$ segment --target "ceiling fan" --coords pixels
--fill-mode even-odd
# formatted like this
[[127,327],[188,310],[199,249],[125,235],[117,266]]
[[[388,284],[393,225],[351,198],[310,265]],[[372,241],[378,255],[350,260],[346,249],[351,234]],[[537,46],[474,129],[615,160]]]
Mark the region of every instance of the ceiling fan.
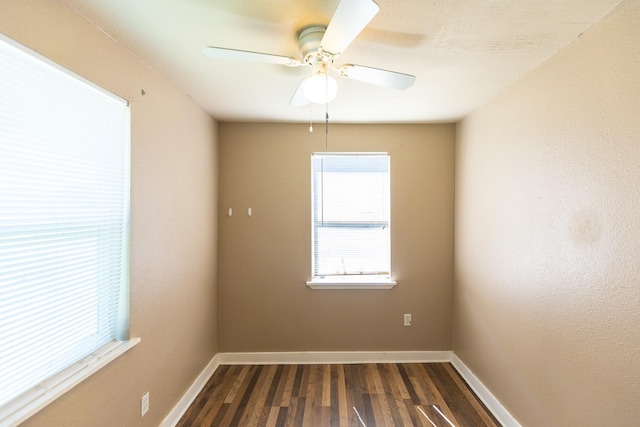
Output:
[[205,55],[215,58],[241,60],[276,64],[290,67],[311,66],[312,73],[302,81],[289,104],[293,106],[302,106],[311,102],[324,105],[334,99],[337,93],[337,82],[329,74],[329,70],[335,71],[339,76],[375,85],[397,90],[403,90],[413,85],[416,76],[387,70],[345,63],[337,68],[334,64],[336,60],[368,24],[379,11],[379,6],[372,0],[341,0],[328,26],[311,26],[303,28],[298,34],[298,44],[301,60],[295,58],[265,53],[210,46],[203,49]]

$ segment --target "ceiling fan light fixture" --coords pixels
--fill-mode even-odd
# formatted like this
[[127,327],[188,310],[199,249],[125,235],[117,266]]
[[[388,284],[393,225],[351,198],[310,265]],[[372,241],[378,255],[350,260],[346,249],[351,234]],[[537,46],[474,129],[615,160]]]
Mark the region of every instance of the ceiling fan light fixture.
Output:
[[337,81],[326,73],[315,73],[304,79],[302,85],[303,92],[307,100],[310,102],[318,104],[325,104],[335,99],[337,92]]
[[340,0],[327,26],[315,25],[302,28],[298,34],[298,48],[301,60],[291,57],[266,53],[233,49],[222,47],[210,46],[204,49],[205,54],[214,58],[243,60],[295,67],[312,66],[311,75],[303,80],[298,86],[288,105],[295,107],[304,106],[310,103],[327,104],[337,96],[337,81],[329,76],[329,70],[337,71],[341,77],[387,88],[401,90],[411,87],[415,81],[415,76],[388,70],[352,64],[346,64],[336,68],[334,64],[336,60],[370,22],[379,11],[379,7],[375,0]]

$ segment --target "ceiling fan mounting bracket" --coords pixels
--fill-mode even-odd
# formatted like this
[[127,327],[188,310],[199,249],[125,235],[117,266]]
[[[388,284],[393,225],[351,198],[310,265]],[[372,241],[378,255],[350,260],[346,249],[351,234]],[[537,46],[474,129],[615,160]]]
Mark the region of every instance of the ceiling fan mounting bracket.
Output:
[[331,64],[334,62],[338,55],[323,50],[321,46],[321,42],[327,27],[315,25],[306,27],[299,32],[298,39],[299,51],[304,62],[312,66],[317,62],[323,62],[327,64]]

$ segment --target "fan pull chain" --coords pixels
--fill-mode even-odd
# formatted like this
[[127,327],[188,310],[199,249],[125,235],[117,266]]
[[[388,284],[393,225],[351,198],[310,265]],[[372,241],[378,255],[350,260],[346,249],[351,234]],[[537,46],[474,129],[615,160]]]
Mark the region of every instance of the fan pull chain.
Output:
[[325,149],[328,149],[328,126],[329,122],[328,107],[328,103],[327,106],[327,110],[325,114]]
[[[325,149],[328,149],[328,131],[329,117],[328,112],[329,104],[328,100],[325,104]],[[329,100],[328,99],[329,85],[328,75],[329,74],[325,73],[325,99]]]
[[313,104],[309,103],[309,133],[313,133],[312,115],[312,105]]

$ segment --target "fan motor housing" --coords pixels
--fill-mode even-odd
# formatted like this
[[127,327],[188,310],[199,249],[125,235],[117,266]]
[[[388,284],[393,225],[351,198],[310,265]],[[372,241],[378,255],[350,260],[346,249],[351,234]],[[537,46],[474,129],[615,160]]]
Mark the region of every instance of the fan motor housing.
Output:
[[321,47],[321,42],[327,28],[323,26],[310,26],[302,29],[299,33],[298,37],[299,47],[299,51],[305,63],[313,64],[318,61],[329,63],[332,63],[334,59],[334,55],[323,51]]

